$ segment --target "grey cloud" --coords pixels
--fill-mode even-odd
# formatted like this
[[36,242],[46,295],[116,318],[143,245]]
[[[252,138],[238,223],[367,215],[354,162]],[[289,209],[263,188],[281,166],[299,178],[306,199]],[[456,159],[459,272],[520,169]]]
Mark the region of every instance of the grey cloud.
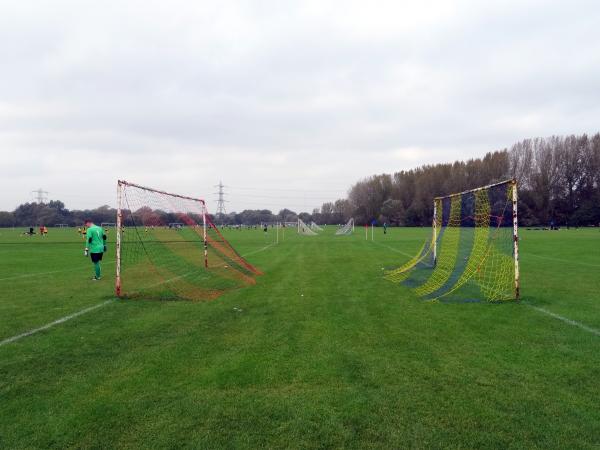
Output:
[[[343,195],[351,182],[373,173],[392,172],[426,163],[473,157],[530,136],[597,131],[600,100],[600,30],[600,7],[593,2],[503,1],[409,2],[383,1],[376,6],[357,1],[253,2],[101,2],[59,1],[46,3],[29,1],[0,3],[0,56],[4,61],[0,90],[0,150],[3,159],[0,183],[0,210],[29,199],[28,191],[41,185],[74,208],[114,202],[114,182],[118,177],[212,199],[213,185],[221,178],[228,184],[254,188],[264,195],[279,191],[282,201],[232,194],[229,208],[238,210],[257,202],[276,210],[280,202],[318,207],[321,199],[306,199],[300,190],[323,192],[323,200]],[[88,175],[90,160],[101,168]]]

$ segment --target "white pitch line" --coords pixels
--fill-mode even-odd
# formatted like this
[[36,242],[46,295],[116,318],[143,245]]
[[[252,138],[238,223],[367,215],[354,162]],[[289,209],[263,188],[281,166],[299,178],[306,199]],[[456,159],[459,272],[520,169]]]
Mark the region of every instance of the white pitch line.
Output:
[[[524,303],[527,306],[537,311],[547,315],[563,322],[570,325],[577,327],[581,329],[597,336],[600,336],[600,330],[590,327],[581,323],[539,307]],[[540,258],[559,261],[565,262],[572,262],[557,258],[546,257],[539,255],[527,253],[527,255],[535,256]],[[405,253],[388,246],[375,242],[375,243],[388,248],[393,251],[409,256]],[[573,260],[572,263],[577,263],[583,265],[594,267],[600,267],[596,265],[580,262],[575,262]]]
[[16,341],[23,338],[48,329],[59,324],[63,323],[67,321],[104,306],[114,301],[112,300],[108,300],[101,303],[84,309],[77,312],[54,321],[43,326],[23,333],[0,341],[0,346],[2,346]]
[[600,336],[600,330],[590,327],[581,323],[560,315],[547,310],[546,309],[529,304],[524,304],[527,306],[535,310],[552,317],[570,325],[577,327],[588,332],[597,336]]
[[[37,276],[48,275],[57,273],[68,272],[85,269],[87,270],[91,269],[88,267],[86,268],[82,266],[77,266],[79,267],[75,267],[68,269],[64,269],[52,271],[42,272],[31,273],[2,278],[0,278],[0,282],[24,278],[34,277]],[[110,263],[114,262],[114,260],[107,260],[103,263]]]
[[[0,282],[4,281],[8,281],[17,279],[33,277],[45,275],[49,275],[58,273],[67,272],[84,269],[83,265],[82,267],[78,267],[74,268],[43,272],[38,272],[34,273],[11,276],[10,277],[0,278]],[[263,251],[276,244],[272,243],[260,249],[259,249],[240,256],[245,257]],[[114,262],[114,260],[107,260],[103,263],[110,263]]]
[[411,255],[400,250],[396,249],[384,244],[374,241],[375,244],[379,245],[395,252],[411,258],[415,256],[416,255]]
[[523,256],[532,256],[543,259],[561,262],[565,263],[585,266],[589,267],[600,268],[600,265],[593,264],[574,260],[570,260],[559,258],[545,256],[527,252],[523,252]]
[[[104,302],[84,309],[56,320],[43,326],[0,341],[0,346],[8,344],[37,333],[43,331],[77,317],[104,306],[114,301],[115,300],[108,300]],[[254,251],[241,255],[243,257],[263,251],[273,246],[273,243]],[[186,274],[159,282],[157,285],[163,284],[186,276],[193,272],[189,272]],[[62,271],[47,272],[50,273],[64,272],[68,270],[60,270]],[[8,278],[0,279],[0,281],[5,280]],[[36,274],[40,276],[40,273]]]
[[257,250],[241,255],[241,257],[244,257],[261,252],[275,245],[276,244],[272,243],[268,245]]
[[[196,273],[195,269],[194,271],[188,271],[187,273],[174,277],[168,279],[148,286],[145,289],[158,286],[164,284],[183,278],[187,277],[188,275]],[[239,256],[243,258],[248,255],[258,253],[265,250],[275,244],[270,244],[258,250]],[[208,268],[217,268],[227,266],[223,263],[215,266],[211,266]],[[207,277],[203,277],[199,279],[207,279]]]
[[[530,304],[524,303],[527,306],[537,311],[547,315],[563,322],[570,325],[577,327],[581,329],[597,336],[600,336],[600,330],[590,327],[581,323],[560,315],[552,312],[540,307],[534,306]],[[405,255],[410,256],[400,251],[386,245],[375,242],[376,243],[391,250]],[[564,261],[556,258],[549,258],[538,255],[532,254],[527,254],[543,258]],[[591,264],[581,263],[580,264],[589,266],[598,267]]]

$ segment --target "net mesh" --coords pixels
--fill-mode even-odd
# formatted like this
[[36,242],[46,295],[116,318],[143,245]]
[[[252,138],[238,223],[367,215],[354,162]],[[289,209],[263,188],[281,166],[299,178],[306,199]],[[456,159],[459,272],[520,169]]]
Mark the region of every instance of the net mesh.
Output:
[[354,229],[354,220],[352,217],[345,225],[337,230],[335,234],[338,235],[349,235],[353,233]]
[[158,299],[211,300],[230,290],[254,284],[255,276],[261,273],[240,256],[206,215],[206,246],[204,240],[204,205],[201,201],[152,190],[134,185],[121,183],[121,230],[120,263],[121,271],[119,293],[121,297],[136,297],[148,299]]
[[318,234],[313,230],[313,229],[300,219],[298,219],[298,232],[299,234],[309,236],[314,236]]
[[517,186],[511,180],[500,184],[461,194],[436,199],[435,235],[436,239],[426,242],[415,256],[400,267],[386,271],[385,276],[390,281],[403,284],[413,288],[416,294],[427,300],[454,301],[503,301],[516,299],[513,221],[513,190]]
[[311,221],[310,226],[310,228],[314,231],[318,233],[323,231],[323,228],[321,227],[313,221]]

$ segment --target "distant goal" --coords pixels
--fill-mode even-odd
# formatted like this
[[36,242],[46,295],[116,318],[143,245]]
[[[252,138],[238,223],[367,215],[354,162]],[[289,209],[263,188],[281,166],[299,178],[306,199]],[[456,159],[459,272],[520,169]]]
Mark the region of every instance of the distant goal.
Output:
[[338,229],[335,234],[338,235],[349,235],[353,233],[355,228],[354,219],[350,218],[347,223],[339,228]]
[[297,224],[297,230],[298,234],[308,236],[316,236],[317,234],[313,229],[299,218]]
[[517,183],[514,179],[502,182],[434,199],[431,239],[426,242],[415,256],[400,267],[386,271],[385,276],[388,280],[411,287],[417,295],[424,299],[444,301],[487,301],[494,302],[520,299],[519,251],[517,203]]
[[117,236],[116,241],[116,292],[119,298],[210,300],[230,290],[254,284],[256,276],[262,273],[246,261],[221,234],[210,218],[203,200],[162,191],[119,180],[118,185]]

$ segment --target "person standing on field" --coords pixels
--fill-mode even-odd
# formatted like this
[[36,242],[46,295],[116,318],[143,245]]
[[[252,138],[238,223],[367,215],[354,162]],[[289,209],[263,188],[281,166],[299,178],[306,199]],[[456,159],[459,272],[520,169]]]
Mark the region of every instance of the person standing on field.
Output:
[[85,238],[86,245],[84,253],[86,257],[89,255],[94,266],[94,276],[92,280],[101,280],[101,267],[100,263],[104,252],[106,252],[106,235],[101,227],[94,224],[91,219],[85,219],[86,235],[86,240]]

